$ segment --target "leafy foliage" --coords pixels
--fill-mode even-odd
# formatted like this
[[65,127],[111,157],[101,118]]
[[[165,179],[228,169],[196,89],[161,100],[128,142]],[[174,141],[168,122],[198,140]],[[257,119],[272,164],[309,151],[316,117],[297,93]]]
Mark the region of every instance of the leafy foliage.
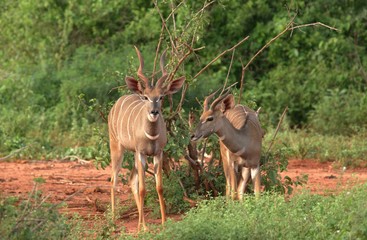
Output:
[[[91,98],[104,107],[118,97],[118,91],[109,91],[114,87],[123,85],[123,76],[133,74],[134,56],[131,44],[138,45],[143,52],[155,52],[156,41],[160,38],[161,20],[157,10],[158,6],[163,17],[167,17],[174,8],[176,18],[169,18],[166,26],[180,43],[194,43],[194,47],[206,46],[196,56],[188,59],[183,66],[189,87],[183,107],[185,111],[197,107],[195,98],[201,99],[212,89],[222,85],[227,74],[230,58],[228,53],[218,60],[197,79],[190,79],[194,74],[222,51],[235,44],[247,34],[251,39],[238,47],[229,77],[229,83],[239,81],[241,73],[240,57],[244,63],[249,59],[268,41],[282,30],[292,14],[297,13],[296,24],[319,21],[337,27],[340,32],[333,32],[325,28],[305,28],[301,31],[296,29],[271,44],[269,48],[258,56],[245,74],[244,98],[253,99],[263,110],[264,116],[263,121],[269,121],[269,126],[274,125],[285,106],[289,107],[289,122],[291,127],[303,127],[308,126],[322,134],[352,134],[367,127],[363,117],[367,108],[365,98],[366,64],[366,35],[363,23],[366,19],[362,1],[342,2],[336,6],[333,1],[315,2],[295,1],[284,7],[283,3],[265,0],[244,2],[229,0],[214,2],[198,1],[194,3],[180,2],[160,2],[156,5],[143,1],[110,1],[106,4],[96,0],[84,2],[73,0],[62,2],[49,0],[30,5],[27,1],[2,1],[0,20],[2,26],[0,63],[1,69],[0,75],[1,135],[9,142],[20,142],[24,145],[31,145],[48,148],[48,152],[60,147],[73,147],[77,145],[88,145],[89,134],[83,134],[91,125],[102,124],[100,116],[96,112],[84,110],[78,96],[82,96],[88,102]],[[9,152],[20,147],[9,143],[0,146],[0,152]],[[161,36],[164,47],[169,46],[173,38],[166,33]],[[154,54],[145,54],[147,67],[151,68]],[[169,68],[179,61],[179,57],[172,54]],[[65,135],[69,146],[64,146],[58,139]],[[178,51],[185,52],[184,44],[179,45]],[[332,103],[340,98],[344,101]],[[210,5],[204,9],[205,2]]]
[[[330,90],[327,95],[326,93],[315,107],[315,111],[310,114],[310,124],[313,130],[317,132],[350,136],[355,135],[361,132],[365,129],[365,117],[367,113],[367,94],[354,90],[348,90],[344,89],[342,90],[336,89],[334,90]],[[333,112],[329,110],[333,108]]]

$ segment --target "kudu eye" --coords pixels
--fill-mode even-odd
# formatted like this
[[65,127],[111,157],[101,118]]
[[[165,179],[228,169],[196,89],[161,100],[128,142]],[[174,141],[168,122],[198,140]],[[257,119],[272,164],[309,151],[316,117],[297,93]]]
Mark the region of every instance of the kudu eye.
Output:
[[213,116],[209,116],[206,120],[207,121],[213,121],[214,119],[214,117]]
[[159,96],[156,101],[157,102],[161,101],[163,98],[163,96]]
[[146,96],[142,96],[143,101],[144,100],[148,100],[148,97]]

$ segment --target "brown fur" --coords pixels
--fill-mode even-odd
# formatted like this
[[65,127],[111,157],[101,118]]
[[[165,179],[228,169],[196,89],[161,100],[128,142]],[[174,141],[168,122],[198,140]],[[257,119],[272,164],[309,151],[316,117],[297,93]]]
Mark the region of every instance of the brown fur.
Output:
[[147,160],[147,156],[152,156],[154,160],[154,171],[156,182],[156,188],[158,195],[161,211],[162,225],[166,220],[165,207],[163,196],[162,169],[162,165],[163,149],[167,142],[166,127],[161,110],[161,104],[163,96],[177,92],[182,86],[185,78],[181,77],[163,85],[168,76],[164,68],[164,53],[161,58],[161,70],[163,75],[157,82],[155,86],[151,86],[148,79],[143,73],[143,59],[137,47],[136,50],[140,63],[138,71],[138,75],[142,82],[139,81],[132,77],[126,77],[126,85],[135,94],[123,96],[119,98],[110,111],[108,120],[112,171],[112,175],[111,202],[113,214],[115,214],[115,190],[117,183],[118,175],[123,159],[124,152],[127,150],[135,153],[135,163],[131,173],[130,183],[139,214],[138,230],[142,227],[146,229],[144,214],[144,200],[146,192],[145,183],[145,171]]
[[218,101],[218,99],[214,100],[215,104],[203,112],[200,118],[200,122],[197,127],[193,139],[194,141],[202,137],[205,138],[214,133],[220,138],[220,145],[221,155],[223,162],[223,166],[226,178],[226,195],[236,199],[236,194],[241,200],[250,174],[255,185],[255,195],[259,197],[260,191],[260,164],[261,150],[263,131],[261,128],[257,113],[246,106],[234,104],[234,96],[229,94]]

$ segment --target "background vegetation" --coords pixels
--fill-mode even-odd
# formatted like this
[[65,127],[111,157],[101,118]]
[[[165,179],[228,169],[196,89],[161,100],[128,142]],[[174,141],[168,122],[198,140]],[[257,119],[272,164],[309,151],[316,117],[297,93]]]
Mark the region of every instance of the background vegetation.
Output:
[[[281,182],[278,172],[286,169],[288,157],[315,158],[325,161],[336,161],[338,165],[348,166],[367,165],[367,97],[366,93],[367,79],[367,11],[363,0],[319,1],[222,0],[214,1],[160,1],[90,0],[86,1],[74,0],[57,1],[49,0],[31,2],[27,0],[2,0],[0,4],[0,137],[0,156],[10,155],[15,158],[46,159],[79,157],[94,160],[97,166],[105,167],[109,162],[106,116],[114,101],[127,92],[123,85],[126,74],[135,76],[138,62],[132,45],[138,46],[144,56],[147,75],[151,75],[157,46],[160,40],[162,50],[168,47],[169,57],[168,67],[171,72],[187,52],[195,49],[180,66],[175,76],[186,75],[187,88],[181,110],[176,112],[181,95],[177,93],[173,98],[173,108],[166,103],[164,110],[170,133],[169,142],[165,150],[175,165],[186,153],[186,148],[189,143],[188,122],[190,110],[198,115],[201,110],[200,103],[209,92],[224,85],[228,74],[228,85],[240,81],[243,75],[243,90],[238,83],[233,92],[239,101],[254,108],[262,107],[260,118],[266,133],[264,141],[263,170],[267,172],[263,180],[266,189],[283,193],[291,190],[291,185],[303,183],[300,179]],[[183,212],[189,207],[183,201],[177,202],[176,195],[205,195],[209,189],[212,195],[223,192],[223,177],[221,169],[210,163],[204,168],[201,185],[213,185],[199,191],[193,187],[195,183],[192,175],[185,174],[185,165],[178,171],[173,171],[169,177],[175,181],[165,181],[168,195],[166,199],[172,212]],[[242,76],[243,66],[268,42],[282,31],[294,16],[294,25],[320,22],[339,29],[335,31],[319,26],[315,26],[288,31],[257,56]],[[230,69],[232,55],[226,53],[196,78],[197,73],[219,54],[233,46],[248,35],[248,40],[238,46],[233,54],[233,63]],[[289,110],[270,153],[266,154],[279,119],[286,106]],[[218,148],[214,141],[209,141],[206,147],[218,158]],[[162,18],[166,20],[166,28],[162,28]],[[128,168],[132,162],[126,162],[124,167]],[[184,185],[184,190],[178,187],[180,182]]]
[[[338,32],[320,27],[312,27],[289,31],[258,56],[245,73],[242,100],[262,107],[261,119],[266,129],[275,127],[284,108],[288,105],[287,125],[292,129],[303,129],[323,135],[348,137],[357,134],[365,136],[367,107],[366,86],[367,81],[366,66],[367,15],[363,1],[311,1],[274,2],[265,0],[249,1],[222,0],[213,2],[203,1],[188,2],[172,1],[159,2],[159,12],[167,19],[167,26],[178,44],[193,41],[193,48],[206,47],[188,57],[176,75],[185,74],[189,85],[183,106],[182,118],[186,119],[189,109],[200,110],[197,100],[201,101],[210,91],[223,85],[231,60],[231,54],[224,55],[196,79],[192,78],[199,70],[220,53],[234,45],[247,35],[251,37],[236,49],[228,83],[239,82],[241,77],[241,62],[246,63],[268,41],[282,31],[292,16],[296,15],[295,24],[304,24],[319,21],[337,28]],[[126,1],[114,0],[106,2],[100,0],[80,1],[76,0],[60,1],[48,0],[36,2],[7,0],[0,3],[1,48],[0,55],[0,155],[5,155],[24,146],[29,147],[17,157],[30,158],[60,158],[74,153],[86,158],[101,157],[100,138],[106,136],[105,122],[96,109],[107,114],[111,103],[123,93],[115,88],[124,85],[124,76],[135,74],[137,66],[133,45],[138,46],[143,53],[147,65],[146,70],[151,71],[162,23],[157,8],[151,1]],[[170,47],[170,37],[166,32],[163,36],[162,48]],[[175,64],[182,51],[171,56],[170,67]],[[175,25],[168,14],[175,8]]]

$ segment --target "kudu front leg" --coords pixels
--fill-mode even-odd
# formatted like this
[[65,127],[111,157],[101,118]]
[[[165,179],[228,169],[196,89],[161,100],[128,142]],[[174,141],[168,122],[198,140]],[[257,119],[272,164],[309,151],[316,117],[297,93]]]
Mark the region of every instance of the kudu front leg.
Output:
[[131,182],[131,186],[138,210],[139,216],[138,227],[138,231],[140,231],[142,226],[144,231],[147,229],[145,222],[144,211],[144,200],[146,192],[145,183],[145,172],[146,156],[143,155],[139,153],[135,153],[135,167],[132,172]]
[[235,169],[234,164],[232,161],[224,159],[223,162],[223,167],[226,180],[226,195],[227,199],[231,198],[232,200],[236,199],[237,189],[237,178]]
[[234,161],[230,161],[229,164],[230,164],[229,171],[230,169],[231,181],[231,196],[232,200],[235,200],[237,197],[238,192],[237,191],[237,174],[236,167]]
[[261,179],[260,166],[255,167],[257,168],[251,168],[251,175],[252,181],[254,185],[254,189],[255,197],[258,198],[260,197],[261,189]]
[[230,166],[227,158],[223,156],[227,156],[223,154],[222,155],[222,151],[221,153],[222,157],[223,169],[226,181],[226,195],[227,199],[229,199],[231,195],[231,181]]
[[156,189],[158,194],[160,207],[161,213],[162,223],[163,225],[166,220],[165,203],[164,201],[163,192],[162,169],[163,159],[163,153],[158,154],[160,155],[154,157],[154,171],[156,183]]

